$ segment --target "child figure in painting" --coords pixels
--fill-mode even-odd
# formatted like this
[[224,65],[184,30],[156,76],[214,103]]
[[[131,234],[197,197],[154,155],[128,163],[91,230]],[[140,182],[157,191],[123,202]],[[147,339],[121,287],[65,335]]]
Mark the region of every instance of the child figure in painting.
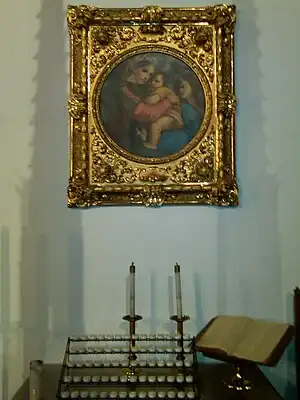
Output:
[[165,85],[164,74],[160,72],[155,74],[151,82],[152,92],[144,101],[146,104],[156,106],[163,100],[168,100],[170,104],[166,110],[165,108],[155,121],[151,121],[147,128],[140,129],[138,133],[144,141],[144,146],[151,149],[156,149],[164,130],[181,128],[183,127],[183,123],[181,114],[180,101],[177,95]]

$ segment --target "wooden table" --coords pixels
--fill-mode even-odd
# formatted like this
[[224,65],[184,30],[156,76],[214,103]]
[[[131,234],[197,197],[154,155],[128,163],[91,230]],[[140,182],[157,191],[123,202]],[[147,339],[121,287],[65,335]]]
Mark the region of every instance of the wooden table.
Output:
[[[246,377],[253,382],[253,389],[249,392],[245,394],[237,394],[227,389],[223,383],[224,378],[226,380],[233,376],[233,367],[228,364],[222,363],[220,364],[203,364],[200,366],[201,380],[203,391],[203,396],[204,400],[226,400],[243,399],[248,400],[252,399],[259,400],[282,400],[282,398],[274,388],[258,367],[254,367],[246,371]],[[44,400],[55,400],[57,385],[60,373],[60,365],[45,365],[44,384]],[[12,400],[28,400],[28,380],[19,391],[15,395]]]

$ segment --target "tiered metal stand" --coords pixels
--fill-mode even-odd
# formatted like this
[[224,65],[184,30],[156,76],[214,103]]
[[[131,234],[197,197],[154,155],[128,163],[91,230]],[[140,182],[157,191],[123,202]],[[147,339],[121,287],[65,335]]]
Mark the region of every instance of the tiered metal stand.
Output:
[[200,397],[198,366],[195,345],[195,339],[183,334],[136,334],[130,335],[105,335],[74,337],[68,338],[57,393],[57,399],[163,399],[196,399]]

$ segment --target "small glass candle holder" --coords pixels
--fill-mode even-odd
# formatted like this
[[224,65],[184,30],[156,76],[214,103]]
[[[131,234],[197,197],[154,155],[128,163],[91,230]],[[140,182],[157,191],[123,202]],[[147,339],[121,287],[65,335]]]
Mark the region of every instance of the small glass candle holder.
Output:
[[93,390],[90,394],[90,398],[98,398],[98,392],[94,391]]
[[113,399],[117,398],[118,395],[116,391],[112,391],[111,393],[110,391],[109,397]]
[[177,397],[180,399],[184,399],[185,397],[185,392],[181,391],[180,390],[177,394]]
[[95,383],[96,383],[100,382],[101,378],[100,376],[93,376],[92,378],[92,382]]
[[189,361],[184,361],[184,363],[185,367],[190,368],[192,365],[193,364]]
[[183,362],[181,360],[177,360],[179,361],[176,361],[176,367],[180,368],[181,367],[183,366]]
[[193,381],[193,376],[192,375],[188,375],[187,377],[186,375],[186,382],[188,383],[192,383]]
[[89,392],[87,391],[81,391],[80,394],[80,398],[85,399],[89,397]]
[[165,363],[163,360],[158,360],[157,363],[158,367],[164,367]]
[[167,396],[169,397],[167,398],[174,399],[176,396],[176,392],[174,391],[168,391]]
[[167,361],[166,364],[168,367],[173,367],[174,366],[174,362],[172,361]]
[[191,391],[187,392],[187,395],[188,399],[194,399],[195,397],[195,392]]
[[159,383],[161,383],[165,382],[165,376],[158,376],[157,379]]
[[101,392],[100,393],[100,398],[102,399],[106,399],[108,397],[108,393],[103,391]]
[[155,398],[156,398],[156,392],[154,391],[149,391],[148,394],[148,398],[152,399]]
[[136,383],[137,381],[137,376],[133,375],[131,376],[130,377],[130,382],[132,383]]
[[76,365],[74,361],[68,361],[67,363],[67,367],[72,368]]
[[135,391],[131,391],[130,393],[129,391],[129,397],[132,399],[136,398],[136,392]]
[[128,380],[127,376],[121,376],[120,379],[121,384],[122,383],[126,383]]
[[81,382],[82,379],[81,376],[73,376],[73,381],[74,383],[78,383]]
[[144,368],[142,367],[146,367],[147,364],[146,361],[142,360],[140,361],[138,362],[140,363],[138,363],[140,367]]
[[184,376],[179,375],[176,377],[176,381],[179,383],[183,383],[184,381]]
[[139,382],[141,383],[145,383],[147,379],[148,378],[144,375],[140,375],[139,378]]
[[154,376],[150,376],[149,375],[148,380],[150,383],[154,383],[156,381],[156,377]]
[[63,379],[64,383],[68,383],[72,382],[72,376],[64,376]]
[[72,393],[71,391],[71,396],[70,397],[74,399],[78,398],[79,396],[79,392],[77,391],[73,391]]
[[82,379],[84,383],[89,383],[91,381],[91,377],[89,376],[83,376],[83,379]]
[[93,362],[91,361],[87,361],[86,360],[85,365],[87,368],[92,368],[93,366]]
[[166,397],[166,393],[164,391],[160,391],[159,393],[158,391],[158,398],[160,398],[161,399]]
[[94,367],[98,368],[102,366],[103,365],[101,361],[94,361],[93,364]]
[[112,376],[111,375],[110,380],[112,383],[117,383],[119,379],[119,377],[117,376]]
[[60,393],[61,398],[66,399],[64,398],[69,398],[70,397],[70,393],[68,391],[64,391]]
[[101,380],[103,383],[108,383],[109,381],[109,376],[103,376],[102,375]]
[[120,392],[119,393],[119,398],[123,399],[127,397],[127,392],[126,391],[122,391]]
[[141,400],[142,399],[146,398],[147,396],[146,392],[142,391],[138,394],[138,396]]
[[175,381],[175,376],[170,375],[170,376],[167,377],[167,382],[170,383],[174,383]]

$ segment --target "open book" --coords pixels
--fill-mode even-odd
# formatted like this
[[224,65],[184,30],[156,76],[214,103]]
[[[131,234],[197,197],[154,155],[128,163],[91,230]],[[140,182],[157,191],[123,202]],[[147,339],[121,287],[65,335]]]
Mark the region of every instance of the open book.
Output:
[[227,361],[231,359],[238,359],[271,366],[276,364],[282,355],[283,352],[293,336],[294,330],[291,325],[282,323],[277,323],[254,319],[242,316],[236,316],[220,315],[213,319],[196,337],[196,349],[203,354],[216,359]]

